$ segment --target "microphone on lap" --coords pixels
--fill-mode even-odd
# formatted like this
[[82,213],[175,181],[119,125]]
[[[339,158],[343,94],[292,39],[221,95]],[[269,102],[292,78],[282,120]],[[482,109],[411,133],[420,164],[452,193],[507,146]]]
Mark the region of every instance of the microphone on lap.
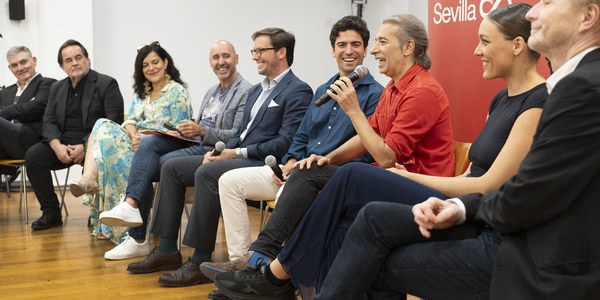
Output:
[[277,162],[276,158],[272,155],[268,155],[265,159],[265,164],[271,168],[274,173],[281,181],[285,181],[283,177],[283,173]]
[[[347,77],[354,83],[359,79],[362,78],[368,74],[368,69],[362,65],[360,65],[356,67],[354,71],[350,73]],[[330,100],[331,100],[331,97],[326,93],[325,93],[315,101],[316,106],[318,107],[324,104]],[[329,88],[327,89],[335,94],[335,92]]]
[[218,156],[223,152],[221,151],[225,150],[225,146],[224,142],[220,141],[218,141],[215,145],[215,147],[212,152],[212,156]]

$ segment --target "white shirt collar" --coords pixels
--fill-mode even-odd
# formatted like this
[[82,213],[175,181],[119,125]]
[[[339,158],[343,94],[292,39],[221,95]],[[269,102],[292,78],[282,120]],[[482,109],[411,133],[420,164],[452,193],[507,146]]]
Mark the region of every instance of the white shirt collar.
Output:
[[41,73],[36,73],[36,74],[26,81],[25,85],[22,90],[17,82],[17,92],[16,96],[20,96],[23,92],[28,86],[32,80],[40,74]]
[[567,76],[574,71],[577,66],[581,61],[585,55],[594,50],[600,48],[599,46],[597,46],[588,48],[574,56],[570,59],[557,70],[547,79],[546,84],[549,95],[557,83],[562,79]]
[[274,88],[281,80],[291,69],[292,68],[288,68],[276,77],[273,80],[269,81],[268,77],[265,77],[261,83],[261,86],[263,90],[268,90]]

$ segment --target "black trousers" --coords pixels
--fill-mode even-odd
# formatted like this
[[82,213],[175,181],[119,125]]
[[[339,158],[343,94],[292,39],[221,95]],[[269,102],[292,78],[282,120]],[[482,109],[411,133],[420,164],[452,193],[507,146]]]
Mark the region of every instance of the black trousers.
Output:
[[27,175],[36,196],[41,206],[41,210],[46,214],[60,214],[60,204],[54,189],[52,178],[51,170],[55,170],[64,169],[73,165],[72,163],[68,164],[64,164],[57,158],[55,153],[47,143],[42,142],[32,146],[26,153],[25,157],[26,163]]
[[218,191],[218,179],[227,171],[239,168],[264,165],[263,161],[244,159],[236,159],[217,161],[203,165],[203,155],[173,158],[164,163],[161,168],[159,196],[156,206],[156,214],[152,229],[153,233],[169,239],[177,239],[179,229],[181,225],[181,219],[185,201],[185,191],[187,187],[195,186],[194,201],[191,210],[184,238],[182,243],[205,253],[214,252],[218,224],[221,213],[221,209]]
[[290,237],[299,223],[310,207],[317,195],[333,175],[340,167],[332,165],[326,165],[319,167],[314,165],[309,169],[301,169],[296,168],[291,174],[287,181],[283,190],[277,201],[277,204],[267,224],[262,232],[260,232],[256,241],[252,243],[250,250],[257,251],[274,259],[281,252],[283,243],[286,240]]

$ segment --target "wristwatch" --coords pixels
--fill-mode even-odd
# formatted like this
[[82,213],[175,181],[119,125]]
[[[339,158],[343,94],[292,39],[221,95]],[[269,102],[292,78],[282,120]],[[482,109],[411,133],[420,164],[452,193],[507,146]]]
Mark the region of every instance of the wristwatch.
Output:
[[241,148],[236,148],[235,153],[234,159],[239,159],[243,158],[241,150]]

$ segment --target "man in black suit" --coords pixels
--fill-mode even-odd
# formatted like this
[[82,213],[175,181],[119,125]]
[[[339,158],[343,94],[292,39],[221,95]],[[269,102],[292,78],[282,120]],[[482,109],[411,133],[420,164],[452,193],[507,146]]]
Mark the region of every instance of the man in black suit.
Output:
[[90,69],[90,62],[86,48],[76,40],[68,40],[59,47],[58,56],[58,62],[68,77],[52,84],[43,119],[43,140],[29,149],[25,157],[28,177],[38,200],[41,204],[42,216],[31,225],[32,229],[37,230],[46,229],[63,224],[58,198],[55,194],[50,170],[63,169],[75,164],[82,164],[85,156],[85,145],[97,118],[107,118],[118,123],[123,122],[123,99],[116,80],[106,75],[101,74]]
[[547,80],[549,96],[542,114],[530,153],[525,158],[517,174],[498,189],[484,195],[473,194],[442,201],[434,197],[413,207],[385,203],[373,203],[364,207],[349,232],[322,287],[319,299],[354,299],[368,290],[373,299],[398,298],[407,292],[428,299],[598,299],[600,292],[600,171],[600,0],[554,0],[540,2],[528,12],[527,17],[531,24],[531,34],[528,45],[548,58],[555,71]]
[[[0,159],[23,159],[27,150],[42,139],[42,118],[47,103],[50,86],[56,79],[46,78],[36,71],[37,60],[26,46],[16,46],[9,49],[7,53],[8,67],[17,79],[16,83],[1,90],[0,95]],[[10,167],[2,167],[0,174],[16,175],[16,168]]]

